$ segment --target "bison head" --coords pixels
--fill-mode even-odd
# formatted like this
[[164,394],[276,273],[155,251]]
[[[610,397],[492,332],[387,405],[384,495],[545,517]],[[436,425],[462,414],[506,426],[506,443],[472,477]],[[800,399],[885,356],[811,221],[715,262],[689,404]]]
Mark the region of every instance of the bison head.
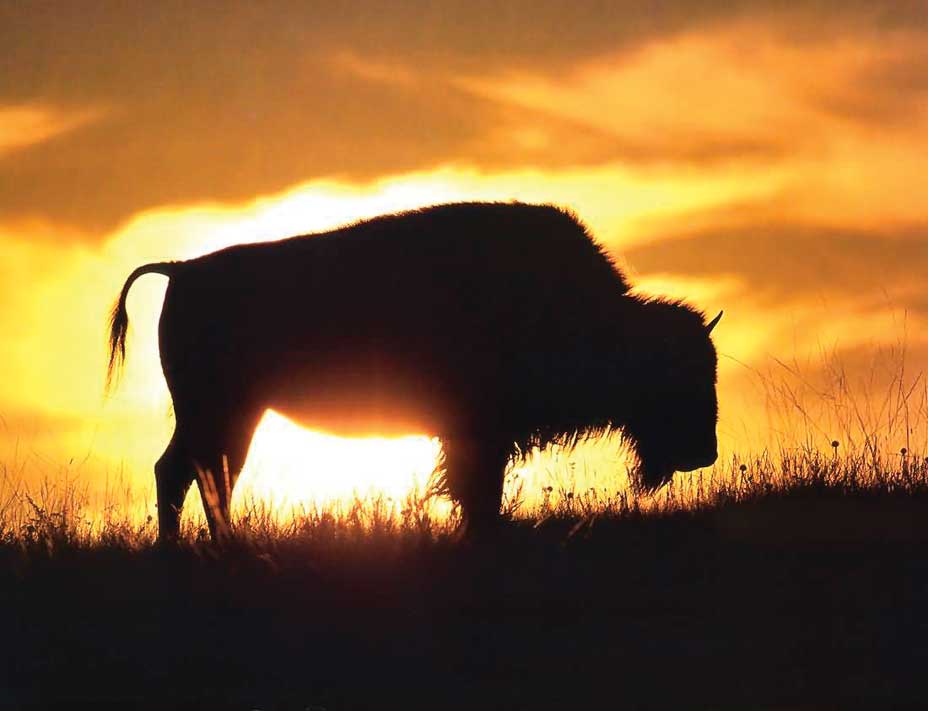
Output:
[[709,334],[723,314],[706,324],[702,316],[680,303],[656,301],[644,304],[648,316],[643,343],[633,369],[634,389],[633,405],[626,419],[625,433],[638,455],[637,483],[642,489],[653,490],[668,482],[676,471],[690,471],[713,464],[717,458],[716,424],[718,413],[716,390],[717,356]]

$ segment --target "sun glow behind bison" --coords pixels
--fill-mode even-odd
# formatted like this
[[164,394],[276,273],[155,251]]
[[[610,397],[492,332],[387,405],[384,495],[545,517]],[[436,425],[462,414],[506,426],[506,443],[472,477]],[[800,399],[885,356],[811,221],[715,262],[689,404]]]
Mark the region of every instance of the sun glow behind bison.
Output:
[[240,483],[233,500],[234,505],[251,499],[270,503],[282,509],[338,501],[343,502],[354,497],[380,496],[400,501],[415,486],[424,487],[436,464],[440,448],[439,440],[420,435],[389,438],[375,437],[351,439],[307,430],[271,409],[266,413],[258,429],[247,459]]
[[[78,468],[94,486],[125,475],[140,492],[153,490],[152,468],[173,426],[158,357],[156,331],[165,280],[151,275],[139,281],[130,298],[130,364],[118,392],[103,400],[103,319],[128,271],[145,262],[193,257],[234,243],[282,238],[420,205],[470,199],[556,203],[574,209],[618,259],[638,291],[681,297],[726,319],[713,335],[718,349],[721,452],[763,451],[787,431],[810,431],[809,417],[769,417],[770,393],[754,385],[769,363],[790,377],[809,364],[816,388],[887,373],[870,355],[887,346],[907,355],[907,373],[917,373],[928,361],[924,272],[928,259],[922,182],[928,134],[924,2],[850,3],[838,14],[817,2],[780,8],[762,2],[731,15],[710,4],[669,3],[653,13],[588,4],[563,12],[484,13],[465,2],[443,12],[343,13],[319,23],[319,8],[284,4],[260,33],[250,12],[191,13],[139,4],[94,23],[20,3],[0,29],[11,65],[0,102],[0,444],[0,463],[30,483],[57,476],[59,467]],[[244,486],[263,500],[333,496],[378,485],[394,492],[426,466],[431,440],[360,442],[312,434],[270,414],[255,437]],[[563,452],[532,456],[524,469],[541,479],[596,470],[606,485],[620,484],[627,461],[615,439],[585,446],[567,463]],[[813,446],[825,446],[843,431],[813,417]],[[861,402],[883,402],[882,386],[867,384]],[[840,353],[848,369],[820,367],[831,353]]]
[[[236,243],[266,240],[319,230],[369,216],[440,202],[474,199],[517,199],[533,202],[554,202],[572,207],[620,260],[627,250],[654,240],[669,215],[709,212],[726,198],[752,199],[776,192],[781,178],[743,182],[738,170],[710,182],[695,176],[673,180],[666,176],[636,177],[619,168],[548,174],[525,172],[486,174],[450,168],[431,172],[401,176],[360,187],[332,181],[309,184],[239,206],[206,205],[154,211],[136,217],[117,232],[100,250],[43,250],[38,239],[17,262],[35,277],[32,291],[11,294],[10,311],[31,328],[7,346],[8,372],[16,374],[17,388],[5,397],[12,410],[32,408],[40,412],[33,430],[21,420],[7,427],[30,443],[31,450],[50,461],[86,460],[85,468],[95,482],[122,471],[140,491],[153,491],[152,468],[172,430],[169,400],[157,355],[157,323],[165,286],[163,278],[152,276],[139,280],[130,297],[129,365],[117,392],[101,402],[103,351],[100,331],[86,324],[101,323],[118,287],[132,268],[145,261],[187,258]],[[377,491],[396,498],[415,481],[421,484],[433,467],[437,444],[420,433],[410,439],[364,441],[334,438],[304,430],[273,413],[266,417],[254,440],[237,500],[254,499],[278,505],[323,503]],[[744,287],[738,277],[700,278],[653,270],[640,279],[631,264],[630,279],[641,291],[685,298],[706,309],[728,309],[725,322],[715,335],[720,353],[721,451],[732,452],[732,441],[745,442],[762,415],[744,402],[757,393],[741,392],[736,378],[746,371],[738,361],[751,361],[770,347],[771,335],[790,326],[791,315],[769,313],[759,321],[749,305],[732,308],[732,298]],[[622,488],[629,459],[615,437],[585,445],[572,455],[548,452],[516,463],[528,502],[539,499],[543,486]],[[68,341],[70,356],[65,360],[46,344]],[[794,339],[803,350],[815,343]],[[44,435],[53,422],[55,434]]]
[[[347,438],[305,429],[277,412],[269,409],[259,426],[232,500],[233,515],[241,515],[253,507],[267,507],[283,520],[295,513],[335,507],[345,513],[360,501],[365,505],[378,499],[395,513],[400,513],[410,493],[420,496],[426,492],[436,467],[441,465],[441,443],[438,438],[416,435],[391,437]],[[550,486],[552,492],[595,492],[602,498],[626,489],[628,468],[634,465],[634,459],[617,432],[589,439],[568,437],[563,444],[555,444],[542,450],[535,448],[513,459],[508,471],[504,495],[507,502],[518,500],[524,508],[531,509],[543,502]],[[432,499],[429,504],[430,514],[442,520],[454,509],[448,499]],[[195,520],[203,520],[194,486],[188,495],[184,515]]]
[[[35,451],[52,461],[87,455],[86,467],[97,481],[121,471],[141,490],[152,490],[151,468],[172,432],[171,406],[158,359],[157,324],[166,282],[156,275],[141,279],[130,294],[129,363],[117,390],[101,401],[103,352],[99,330],[91,328],[111,306],[116,287],[133,267],[144,261],[187,258],[233,244],[271,239],[320,230],[374,215],[447,201],[498,198],[566,204],[577,210],[601,239],[613,246],[626,240],[636,223],[672,209],[685,211],[713,206],[722,195],[741,190],[746,197],[769,188],[755,184],[741,188],[735,175],[716,181],[636,181],[620,169],[563,173],[558,177],[533,173],[484,174],[447,168],[429,173],[401,176],[359,188],[335,182],[315,183],[234,208],[212,205],[154,211],[135,218],[116,233],[98,253],[76,248],[69,257],[35,248],[28,253],[35,266],[35,288],[28,294],[15,294],[19,315],[33,325],[16,344],[17,392],[22,408],[36,407],[44,414],[34,422],[36,434],[52,418],[74,427],[56,430],[54,438],[31,437],[27,426],[16,425]],[[339,439],[308,431],[271,412],[256,433],[242,484],[243,495],[266,501],[297,503],[341,499],[376,489],[396,498],[415,481],[422,484],[433,467],[438,444],[421,433],[409,432],[410,438],[366,440]],[[600,471],[607,481],[628,464],[608,445],[599,464],[595,448],[581,455],[580,471]],[[671,295],[686,295],[713,308],[725,294],[717,285],[679,282]],[[538,493],[555,468],[549,457],[537,457],[519,470],[533,482],[525,490]],[[70,343],[71,358],[63,361],[44,345],[64,339]],[[619,187],[625,192],[621,206],[610,198]]]

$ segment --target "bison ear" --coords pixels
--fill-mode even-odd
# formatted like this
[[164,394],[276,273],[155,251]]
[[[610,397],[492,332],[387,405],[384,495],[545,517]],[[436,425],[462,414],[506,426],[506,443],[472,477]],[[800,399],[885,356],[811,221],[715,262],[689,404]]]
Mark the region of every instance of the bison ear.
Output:
[[720,311],[718,315],[710,322],[706,325],[706,332],[707,334],[711,333],[714,328],[720,320],[724,312]]

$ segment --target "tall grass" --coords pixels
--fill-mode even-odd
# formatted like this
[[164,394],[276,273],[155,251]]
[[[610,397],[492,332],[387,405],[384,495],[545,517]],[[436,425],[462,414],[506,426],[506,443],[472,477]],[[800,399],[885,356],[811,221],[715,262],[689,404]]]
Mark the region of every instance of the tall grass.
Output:
[[[678,476],[667,487],[653,495],[637,494],[629,489],[576,489],[545,487],[539,503],[528,507],[518,496],[504,500],[503,515],[518,524],[538,526],[551,519],[576,519],[578,524],[602,518],[654,516],[724,507],[767,497],[884,495],[911,496],[928,494],[928,460],[908,455],[874,457],[871,449],[863,455],[830,454],[809,450],[772,456],[768,452],[749,459],[734,459],[688,476]],[[428,491],[414,490],[401,502],[382,496],[357,497],[352,503],[325,506],[299,506],[286,511],[253,499],[235,511],[231,538],[267,546],[284,539],[317,539],[331,542],[390,537],[431,541],[454,538],[459,519],[458,511]],[[50,552],[61,549],[103,546],[137,549],[153,546],[158,535],[154,512],[134,517],[131,498],[107,500],[103,515],[97,514],[87,487],[78,481],[50,481],[33,490],[13,486],[6,479],[0,497],[0,539],[3,545]],[[182,538],[193,546],[207,541],[208,535],[202,516],[193,511],[183,517]],[[508,490],[518,492],[518,483],[510,483]]]
[[[502,509],[504,517],[522,525],[537,526],[551,519],[575,519],[579,524],[597,519],[660,515],[722,507],[767,497],[794,496],[922,495],[928,493],[928,386],[920,373],[906,370],[904,344],[875,354],[869,370],[855,379],[835,353],[822,354],[817,363],[772,360],[765,370],[753,370],[752,381],[764,406],[769,444],[752,453],[728,453],[712,467],[690,474],[678,474],[670,484],[653,495],[634,491],[621,471],[593,478],[570,457],[585,441],[575,435],[547,449],[547,462],[567,462],[543,472],[543,477],[529,476],[518,462],[508,472]],[[102,494],[94,493],[79,473],[66,468],[33,488],[25,485],[21,463],[0,463],[0,541],[6,546],[45,551],[103,546],[137,549],[152,546],[157,538],[156,514],[150,492],[139,494],[121,476],[107,483]],[[438,470],[429,481],[415,487],[401,500],[374,493],[329,503],[282,507],[249,497],[234,508],[232,539],[267,546],[286,539],[351,540],[378,538],[437,540],[453,538],[460,514],[441,494]],[[182,525],[182,540],[197,546],[208,538],[200,506],[188,501]],[[538,457],[538,451],[525,453],[523,461]],[[616,433],[599,441],[615,444]]]

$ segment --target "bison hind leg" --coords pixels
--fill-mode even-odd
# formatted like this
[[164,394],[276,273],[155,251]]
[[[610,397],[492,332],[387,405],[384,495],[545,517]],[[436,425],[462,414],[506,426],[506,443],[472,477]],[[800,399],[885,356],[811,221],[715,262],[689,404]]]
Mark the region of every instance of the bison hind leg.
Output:
[[181,510],[188,490],[196,476],[195,466],[179,433],[175,431],[170,443],[155,465],[156,488],[159,534],[159,540],[164,543],[175,542],[179,536]]
[[451,497],[460,505],[465,535],[473,537],[492,531],[498,526],[505,470],[512,450],[511,442],[496,436],[485,437],[469,435],[443,438],[446,484]]
[[195,418],[190,416],[189,408],[178,408],[178,419],[174,437],[155,467],[158,498],[159,538],[163,543],[178,539],[180,514],[186,493],[193,482],[197,481],[210,533],[214,540],[223,538],[229,529],[232,492],[244,464],[253,434],[261,414],[257,408],[212,408]]
[[195,464],[196,477],[211,537],[215,540],[222,539],[228,534],[231,521],[230,508],[233,490],[242,470],[260,414],[258,409],[237,411],[229,409],[216,411],[210,418],[205,418],[191,448]]

